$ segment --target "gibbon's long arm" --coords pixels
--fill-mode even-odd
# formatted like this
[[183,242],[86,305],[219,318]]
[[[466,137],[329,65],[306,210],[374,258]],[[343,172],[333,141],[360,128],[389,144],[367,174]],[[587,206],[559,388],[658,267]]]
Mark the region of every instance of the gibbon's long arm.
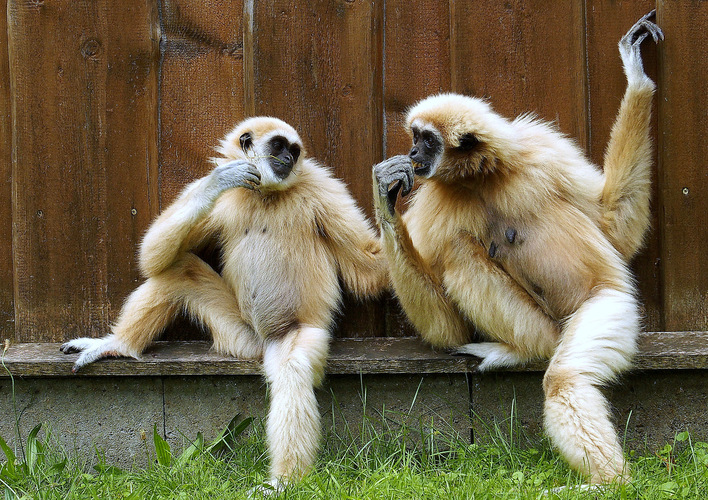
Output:
[[380,243],[352,197],[342,183],[331,178],[322,182],[327,182],[326,190],[324,187],[320,190],[327,193],[327,199],[318,208],[316,216],[317,230],[328,243],[337,262],[339,273],[344,285],[359,299],[378,296],[389,284],[387,263],[381,251]]
[[451,302],[444,289],[440,280],[436,278],[413,245],[407,229],[399,214],[389,205],[390,199],[383,184],[379,188],[379,182],[374,171],[374,193],[377,217],[381,232],[382,248],[388,259],[390,276],[397,296],[407,315],[424,340],[437,347],[446,347],[459,346],[469,341],[471,336],[471,329],[462,318],[460,313]]
[[628,84],[617,117],[613,126],[604,161],[605,184],[602,195],[603,214],[602,221],[603,230],[615,247],[628,262],[642,246],[644,236],[650,224],[650,206],[651,169],[653,162],[653,149],[650,134],[650,122],[655,84],[644,72],[640,49],[642,41],[650,34],[655,42],[663,39],[663,33],[650,19],[655,15],[653,10],[637,22],[619,42],[619,50]]
[[254,166],[244,160],[236,160],[217,167],[208,175],[188,185],[177,199],[153,223],[143,239],[139,253],[140,269],[144,276],[149,277],[159,274],[176,262],[184,253],[198,246],[214,231],[207,223],[206,217],[221,193],[226,190],[235,187],[253,188],[260,181],[260,175]]
[[488,336],[503,343],[475,343],[464,346],[459,352],[475,355],[484,358],[479,370],[516,365],[535,359],[549,359],[553,354],[560,338],[560,328],[557,322],[543,312],[529,294],[510,276],[487,258],[487,251],[470,237],[466,240],[463,236],[446,251],[446,266],[443,276],[443,282],[448,294],[465,315],[474,319],[474,325]]

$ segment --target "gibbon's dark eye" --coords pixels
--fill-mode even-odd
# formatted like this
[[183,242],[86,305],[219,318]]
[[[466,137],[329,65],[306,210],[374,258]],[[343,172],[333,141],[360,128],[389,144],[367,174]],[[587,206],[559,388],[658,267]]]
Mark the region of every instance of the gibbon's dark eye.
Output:
[[473,134],[470,133],[460,136],[459,141],[460,144],[458,148],[463,151],[468,151],[473,149],[479,144],[479,140]]
[[297,162],[301,152],[301,150],[299,146],[295,144],[293,144],[290,148],[290,152],[293,158],[293,163]]
[[241,148],[244,152],[248,150],[252,145],[252,138],[251,133],[247,132],[240,136],[239,140],[241,147]]
[[278,152],[282,151],[284,148],[284,144],[282,140],[278,138],[276,138],[272,140],[271,145],[273,151]]
[[423,135],[423,140],[425,144],[425,145],[428,149],[432,149],[434,148],[436,144],[436,140],[433,134],[429,132],[424,132]]

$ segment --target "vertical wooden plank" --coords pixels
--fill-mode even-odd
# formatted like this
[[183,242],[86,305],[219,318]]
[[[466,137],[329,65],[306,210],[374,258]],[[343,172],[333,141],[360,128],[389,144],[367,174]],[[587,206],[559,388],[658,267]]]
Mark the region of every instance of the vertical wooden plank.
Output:
[[[317,0],[310,2],[287,0],[260,2],[248,0],[246,4],[247,22],[243,38],[253,45],[246,48],[246,86],[247,106],[256,114],[274,115],[288,122],[299,131],[311,156],[334,168],[335,174],[346,182],[354,196],[368,214],[372,214],[371,166],[383,158],[382,53],[383,24],[383,3],[372,0]],[[347,308],[340,325],[340,336],[383,335],[385,324],[381,305],[367,304]]]
[[[385,157],[407,153],[411,146],[411,140],[404,128],[405,117],[408,109],[419,100],[436,93],[449,92],[451,88],[450,71],[450,8],[447,1],[429,0],[411,2],[404,0],[387,0],[385,4],[384,43],[384,116],[385,121],[384,138]],[[388,336],[411,336],[416,334],[396,300],[392,298],[386,303],[387,331]],[[399,203],[399,209],[405,210],[405,203]]]
[[424,98],[436,93],[449,92],[451,88],[450,73],[450,41],[449,6],[447,1],[428,0],[412,2],[404,0],[388,0],[385,4],[385,32],[384,98],[385,120],[385,157],[405,153],[411,148],[410,139],[403,127],[406,113],[409,107]]
[[705,160],[708,155],[708,137],[706,133],[706,111],[708,107],[708,58],[708,3],[695,0],[665,0],[657,2],[657,17],[666,37],[659,50],[659,179],[663,210],[661,254],[664,291],[665,326],[668,331],[689,330],[706,330],[708,326],[708,260],[705,255],[708,244],[708,171]]
[[2,1],[0,15],[0,142],[3,146],[0,150],[0,255],[4,256],[0,260],[0,340],[14,338],[14,297],[12,251],[12,153],[12,127],[10,97],[9,62],[7,31],[7,1]]
[[[164,0],[162,7],[162,25],[163,39],[160,74],[160,142],[159,155],[161,208],[165,208],[188,183],[207,174],[214,167],[209,158],[215,156],[214,148],[230,129],[244,117],[243,64],[243,1],[233,0],[225,2],[213,0]],[[208,332],[191,322],[185,315],[181,317],[163,333],[162,338],[172,340],[210,338]]]
[[42,2],[9,1],[8,24],[10,74],[15,130],[13,144],[14,233],[13,237],[16,292],[17,339],[24,341],[58,341],[79,335],[103,335],[137,277],[134,248],[156,209],[156,98],[159,31],[156,4],[138,1],[112,2],[77,2],[70,0],[46,0]]
[[214,148],[230,129],[244,117],[242,16],[244,2],[236,0],[224,1],[210,0],[164,0],[162,11],[163,44],[160,78],[160,154],[161,204],[163,208],[191,181],[208,173],[214,167],[209,159],[215,155]]
[[584,14],[583,0],[508,0],[504,2],[467,0],[451,2],[451,35],[452,85],[455,92],[489,98],[495,110],[505,116],[512,117],[525,112],[533,112],[542,118],[556,121],[561,130],[575,139],[584,147],[587,143],[586,85]]
[[[588,2],[586,15],[587,23],[587,47],[590,127],[588,153],[596,164],[602,166],[604,153],[621,100],[626,88],[626,81],[618,51],[618,41],[636,21],[654,8],[654,0],[623,2],[605,0]],[[652,176],[652,227],[645,247],[632,264],[645,312],[645,330],[650,331],[663,331],[660,260],[660,235],[662,230],[659,219],[658,190],[657,176],[655,171]],[[645,42],[643,60],[648,75],[657,83],[656,61],[658,48],[651,42]],[[655,101],[652,134],[656,142],[656,116],[657,104]]]

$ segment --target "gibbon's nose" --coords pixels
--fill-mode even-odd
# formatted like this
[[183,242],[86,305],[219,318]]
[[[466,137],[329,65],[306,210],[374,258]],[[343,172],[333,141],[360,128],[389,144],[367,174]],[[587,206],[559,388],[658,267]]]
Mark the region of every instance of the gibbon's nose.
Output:
[[414,147],[410,150],[409,154],[409,158],[410,156],[411,158],[417,155],[418,155],[419,151],[418,147]]

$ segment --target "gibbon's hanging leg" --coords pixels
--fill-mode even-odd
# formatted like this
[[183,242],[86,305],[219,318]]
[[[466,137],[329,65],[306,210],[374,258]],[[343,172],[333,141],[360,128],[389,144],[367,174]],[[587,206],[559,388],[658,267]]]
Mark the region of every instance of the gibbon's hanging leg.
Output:
[[314,390],[323,380],[329,345],[329,336],[326,330],[312,326],[300,325],[278,339],[268,340],[264,355],[264,372],[269,385],[270,401],[267,423],[267,435],[271,460],[271,484],[278,490],[292,480],[298,480],[309,471],[315,460],[320,437],[320,418]]
[[180,307],[185,309],[193,318],[207,326],[212,334],[215,349],[219,352],[227,353],[240,358],[259,359],[263,352],[263,340],[242,320],[234,297],[222,277],[196,255],[187,252],[168,269],[148,279],[128,297],[110,335],[100,339],[82,338],[68,342],[61,347],[64,353],[82,351],[73,368],[75,372],[83,366],[104,357],[119,356],[138,357],[175,317]]
[[653,163],[653,149],[650,134],[650,124],[653,95],[656,87],[654,83],[644,72],[641,56],[641,43],[650,35],[656,43],[665,37],[659,27],[650,21],[656,13],[652,11],[637,22],[619,42],[619,49],[627,82],[627,88],[617,117],[613,126],[604,161],[605,184],[602,194],[602,205],[604,209],[601,224],[604,232],[625,260],[629,261],[641,247],[650,223],[650,204],[651,170]]
[[572,467],[588,476],[591,483],[623,482],[629,479],[630,473],[625,463],[620,443],[611,420],[608,404],[599,387],[614,380],[617,375],[631,366],[631,360],[636,351],[636,338],[639,332],[639,308],[632,289],[623,290],[607,288],[598,291],[575,312],[567,321],[559,347],[549,363],[543,382],[545,396],[544,411],[545,430],[554,444]]

